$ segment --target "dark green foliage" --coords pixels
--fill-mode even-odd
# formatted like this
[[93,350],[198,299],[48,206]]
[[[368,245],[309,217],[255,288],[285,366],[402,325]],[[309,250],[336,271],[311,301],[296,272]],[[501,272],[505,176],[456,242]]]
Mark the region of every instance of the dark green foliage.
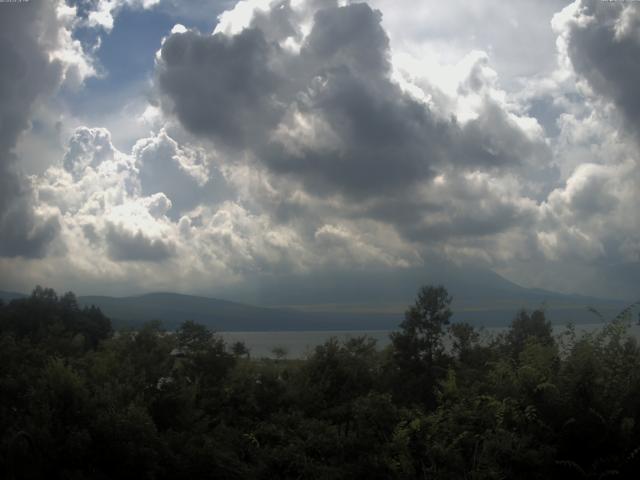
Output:
[[289,360],[284,350],[274,359],[250,359],[245,344],[226,345],[221,338],[198,323],[186,322],[175,332],[167,332],[155,321],[137,330],[112,333],[109,321],[96,308],[80,309],[73,293],[58,297],[52,290],[37,288],[31,297],[0,305],[0,479],[106,479],[111,478],[196,479],[407,479],[529,479],[636,478],[640,467],[640,346],[629,333],[631,312],[617,317],[597,332],[578,336],[572,326],[556,340],[542,311],[519,312],[507,332],[489,340],[468,324],[449,324],[451,298],[443,287],[424,287],[386,350],[380,352],[371,338],[355,338],[342,342],[334,338],[317,347],[305,360]]
[[433,408],[435,404],[435,393],[434,389],[437,379],[441,377],[444,372],[442,368],[443,346],[442,339],[452,314],[450,307],[452,299],[445,288],[441,286],[435,287],[427,286],[420,289],[416,302],[405,312],[405,319],[400,325],[401,331],[392,334],[394,369],[392,374],[398,399],[402,401],[409,401],[420,402],[428,408]]
[[533,340],[544,345],[552,345],[554,342],[551,323],[545,319],[544,311],[540,310],[535,310],[530,314],[526,311],[522,310],[517,315],[513,321],[507,332],[506,345],[510,350],[513,356],[517,357],[524,348],[528,341]]

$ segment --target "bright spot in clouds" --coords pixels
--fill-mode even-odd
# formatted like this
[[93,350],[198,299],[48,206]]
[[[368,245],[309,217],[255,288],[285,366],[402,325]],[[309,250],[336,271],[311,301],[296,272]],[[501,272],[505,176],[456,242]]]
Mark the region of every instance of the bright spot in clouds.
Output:
[[[525,285],[578,293],[631,297],[640,279],[640,129],[640,5],[630,2],[601,2],[593,0],[524,2],[350,1],[285,0],[195,1],[189,9],[176,0],[102,0],[83,2],[34,0],[24,4],[0,4],[1,65],[20,66],[1,70],[0,113],[0,289],[27,290],[37,282],[68,289],[124,293],[162,289],[207,293],[261,277],[273,282],[288,275],[338,272],[347,269],[382,272],[427,267],[433,258],[491,269]],[[114,41],[136,48],[137,33],[127,21],[138,15],[168,25],[149,54],[147,70],[115,78],[101,62],[101,46]]]

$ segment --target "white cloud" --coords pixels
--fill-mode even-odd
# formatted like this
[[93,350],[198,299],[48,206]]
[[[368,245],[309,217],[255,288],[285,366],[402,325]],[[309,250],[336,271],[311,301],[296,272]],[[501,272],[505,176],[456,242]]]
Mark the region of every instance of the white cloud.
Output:
[[[135,140],[130,154],[115,148],[109,130],[83,127],[74,132],[61,163],[33,179],[33,208],[40,220],[53,219],[59,224],[59,243],[47,260],[2,259],[0,267],[15,273],[23,284],[58,274],[61,281],[107,285],[126,285],[193,291],[200,285],[225,285],[258,275],[337,269],[401,268],[421,265],[433,256],[486,265],[528,285],[606,294],[613,265],[627,268],[640,260],[640,167],[636,139],[620,118],[635,113],[620,101],[626,83],[593,79],[580,62],[589,61],[605,70],[612,65],[580,48],[577,38],[602,23],[589,2],[547,2],[507,4],[491,0],[471,7],[467,2],[371,2],[382,11],[382,24],[391,40],[389,51],[375,12],[333,11],[320,17],[321,28],[314,33],[313,12],[329,3],[309,1],[242,1],[221,16],[214,35],[201,35],[186,26],[174,29],[158,55],[156,85],[164,95],[162,107],[140,104],[123,125]],[[68,82],[94,74],[87,56],[69,34],[75,26],[71,10],[61,8],[50,59],[61,62]],[[622,5],[617,16],[605,19],[607,39],[633,51],[638,9]],[[116,13],[127,3],[136,8],[167,7],[170,2],[112,1],[101,1],[88,22],[110,31]],[[261,31],[247,34],[247,26]]]
[[127,6],[134,8],[138,8],[149,9],[158,5],[163,0],[98,0],[95,8],[88,13],[87,20],[88,27],[100,27],[109,32],[113,29],[115,18],[119,10]]
[[55,8],[55,16],[58,22],[58,26],[49,34],[53,37],[50,40],[49,55],[51,60],[60,62],[65,66],[64,71],[64,82],[75,88],[79,88],[86,79],[97,75],[97,71],[91,51],[87,51],[79,40],[73,38],[73,31],[76,27],[77,23],[77,11],[75,7],[71,7],[66,4],[64,0],[58,0],[54,2]]
[[239,0],[232,10],[228,10],[219,15],[219,21],[213,33],[222,33],[229,36],[238,34],[244,29],[248,27],[258,11],[265,13],[269,11],[272,4],[283,3],[278,0]]

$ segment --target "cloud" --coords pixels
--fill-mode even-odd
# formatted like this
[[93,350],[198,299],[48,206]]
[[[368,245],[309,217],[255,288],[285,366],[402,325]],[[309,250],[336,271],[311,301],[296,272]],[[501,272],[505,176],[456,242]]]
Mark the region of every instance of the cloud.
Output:
[[58,220],[47,212],[36,208],[30,182],[21,171],[14,150],[20,134],[28,128],[31,114],[37,104],[57,89],[62,82],[71,78],[76,85],[93,72],[80,46],[72,40],[69,31],[69,10],[62,1],[49,2],[36,0],[26,3],[0,5],[2,12],[0,16],[0,68],[2,75],[0,86],[0,233],[0,256],[43,256],[49,243],[55,238],[59,228]]
[[81,8],[80,15],[85,25],[92,28],[99,28],[108,33],[112,31],[118,15],[126,8],[137,10],[148,10],[155,9],[161,11],[165,14],[192,20],[200,20],[204,17],[210,17],[214,18],[217,13],[233,7],[235,0],[190,0],[186,3],[182,0],[85,0],[80,4]]
[[593,0],[577,0],[554,17],[553,24],[561,39],[563,48],[574,69],[597,94],[614,103],[624,117],[629,130],[639,134],[640,116],[640,98],[637,93],[637,86],[640,82],[640,64],[637,60],[640,54],[640,7],[634,2],[604,2]]
[[[559,36],[557,72],[549,72],[554,62],[544,63],[549,77],[522,84],[531,90],[513,94],[503,89],[486,51],[471,51],[447,65],[428,57],[423,60],[390,44],[389,37],[380,13],[365,4],[321,5],[311,2],[245,2],[224,16],[211,37],[191,31],[171,35],[163,45],[156,72],[165,110],[202,141],[213,142],[234,160],[226,164],[227,179],[238,188],[243,202],[300,231],[310,252],[311,239],[338,258],[365,258],[349,249],[376,251],[381,243],[374,241],[371,248],[358,242],[369,232],[388,227],[397,237],[383,248],[402,252],[400,259],[414,265],[434,251],[456,260],[466,259],[497,267],[511,261],[548,261],[625,262],[633,257],[636,234],[621,221],[627,215],[635,225],[638,215],[627,209],[634,201],[631,186],[638,173],[628,159],[637,157],[614,128],[602,128],[612,120],[606,110],[599,109],[597,98],[576,87],[589,72],[566,73],[571,61],[571,28],[588,28],[588,22],[553,23]],[[237,66],[252,72],[253,67],[265,73],[237,85],[222,76]],[[611,31],[621,39],[627,35],[634,21],[627,12]],[[535,15],[548,14],[561,3],[548,2]],[[549,24],[539,37],[554,38]],[[245,113],[248,103],[257,113],[253,118]],[[557,97],[547,111],[543,101]],[[533,112],[545,122],[544,128],[529,112]],[[233,55],[242,43],[242,58]],[[600,169],[582,164],[611,165]],[[597,93],[612,96],[609,88]]]
[[175,254],[175,245],[158,239],[149,238],[141,230],[131,231],[122,226],[118,225],[109,224],[106,231],[106,241],[110,258],[116,261],[161,261],[167,259]]
[[44,42],[49,53],[50,59],[55,60],[61,63],[64,71],[63,76],[64,83],[74,88],[80,88],[87,78],[95,77],[98,73],[92,53],[92,49],[86,49],[80,40],[74,37],[74,32],[78,25],[77,16],[77,8],[69,6],[64,0],[59,0],[49,3],[55,11],[46,14],[51,16],[49,23],[41,32]]
[[[555,38],[549,20],[553,14],[563,8],[570,0],[540,0],[536,2],[506,2],[499,0],[485,0],[471,4],[464,0],[451,0],[447,2],[402,0],[369,0],[370,5],[383,11],[383,24],[391,39],[394,54],[411,54],[423,61],[423,66],[431,66],[438,61],[443,64],[453,64],[473,50],[487,51],[502,81],[510,91],[520,88],[520,80],[527,77],[550,74],[555,68]],[[439,73],[430,67],[432,78]]]
[[275,124],[282,112],[282,107],[270,99],[271,95],[285,79],[275,72],[269,63],[272,48],[259,30],[244,30],[240,35],[229,38],[221,34],[206,37],[191,31],[171,35],[164,43],[161,52],[161,64],[158,74],[159,87],[171,102],[166,108],[176,115],[187,128],[194,133],[209,135],[235,146],[241,146],[257,142],[264,125]]
[[636,186],[640,180],[640,174],[633,159],[616,165],[583,164],[575,170],[564,186],[553,191],[542,207],[544,217],[540,224],[540,239],[543,251],[551,259],[578,257],[590,259],[596,258],[606,262],[635,262],[638,257],[637,245],[639,240],[640,216],[634,206],[640,199]]
[[[59,278],[77,278],[83,276],[93,282],[144,282],[144,274],[154,278],[146,283],[165,289],[175,289],[178,282],[192,288],[200,281],[210,285],[225,285],[257,275],[274,276],[311,271],[331,265],[342,266],[346,264],[402,267],[417,255],[412,248],[404,246],[392,229],[375,222],[349,221],[321,224],[310,229],[304,224],[288,224],[273,217],[270,211],[245,205],[242,199],[225,201],[218,204],[207,202],[172,218],[173,198],[164,192],[146,193],[144,189],[144,163],[157,160],[173,162],[173,173],[188,176],[181,168],[175,156],[188,150],[165,132],[140,140],[129,155],[124,153],[112,145],[110,133],[104,129],[79,127],[69,140],[66,153],[59,166],[50,167],[45,174],[35,180],[34,189],[40,205],[55,213],[60,222],[59,240],[66,248],[50,254],[45,262],[29,263],[24,275],[45,275],[50,268],[58,272]],[[241,173],[229,171],[225,174],[231,182],[238,180]],[[244,176],[240,184],[247,186]]]
[[111,137],[110,132],[104,129],[93,129],[82,127],[77,129],[69,141],[68,149],[64,157],[63,165],[65,169],[76,177],[80,177],[84,175],[87,168],[94,169],[107,160],[111,159],[116,155],[116,151],[111,142]]
[[[210,170],[194,149],[182,146],[165,132],[138,141],[130,154],[123,153],[113,145],[109,131],[101,128],[78,127],[69,140],[66,153],[60,165],[51,167],[35,181],[34,189],[40,206],[54,212],[59,222],[60,242],[67,248],[49,256],[47,264],[69,263],[58,266],[61,274],[74,275],[82,274],[92,278],[102,274],[105,282],[128,280],[139,276],[144,271],[165,279],[164,289],[175,287],[167,280],[172,277],[187,281],[220,275],[220,283],[251,272],[299,269],[309,260],[294,229],[275,224],[267,215],[252,213],[233,201],[226,201],[217,205],[207,197],[206,188],[211,187],[210,181],[203,182],[203,172]],[[170,168],[170,172],[156,172],[164,180],[163,173],[185,183],[192,190],[204,190],[195,196],[204,200],[194,208],[181,207],[182,213],[175,214],[172,193],[162,191],[162,183],[153,184],[155,161]],[[184,192],[179,191],[178,200],[184,201]]]
[[373,268],[404,268],[409,266],[414,262],[419,259],[419,255],[403,245],[392,231],[384,226],[373,223],[366,225],[350,225],[342,220],[341,224],[326,224],[317,229],[314,235],[314,241],[324,256],[322,267],[338,269],[345,265],[350,265],[352,269]]
[[[508,104],[484,53],[475,51],[459,62],[453,87],[445,92],[425,78],[397,78],[388,37],[381,24],[381,13],[362,3],[342,7],[304,2],[295,5],[252,1],[224,17],[211,37],[191,31],[173,34],[164,42],[156,72],[165,111],[175,115],[182,125],[204,141],[212,141],[231,157],[249,159],[243,167],[243,161],[227,161],[226,174],[245,204],[300,233],[308,258],[322,254],[325,265],[336,259],[352,265],[391,265],[420,265],[428,252],[439,252],[451,258],[481,258],[489,263],[536,251],[535,236],[527,231],[539,216],[537,203],[528,198],[517,174],[547,167],[551,154],[540,125]],[[233,83],[231,70],[241,67],[242,71],[269,71],[262,75],[248,75],[246,81]],[[304,27],[292,29],[286,20],[296,19]],[[248,101],[255,115],[246,113]]]
[[86,24],[90,27],[100,27],[109,32],[113,29],[115,17],[120,10],[126,6],[137,8],[148,9],[154,7],[159,4],[162,0],[96,0],[93,4],[93,8],[88,9],[86,16]]
[[59,220],[56,215],[44,209],[40,210],[35,207],[36,201],[31,190],[29,181],[15,171],[12,165],[5,165],[0,168],[0,257],[10,257],[21,256],[35,258],[41,258],[46,255],[49,244],[56,238],[60,228]]
[[[629,279],[640,258],[639,173],[637,148],[619,123],[636,115],[627,80],[617,77],[635,72],[621,63],[635,48],[638,15],[636,7],[577,2],[554,18],[558,50],[554,58],[550,12],[562,6],[554,0],[518,7],[488,0],[479,6],[426,2],[403,9],[392,2],[282,1],[200,2],[213,26],[222,4],[229,6],[210,35],[185,27],[174,28],[156,56],[153,98],[147,109],[149,133],[131,127],[123,150],[118,131],[132,124],[132,108],[112,118],[113,129],[81,127],[74,130],[59,161],[42,174],[29,178],[19,173],[14,145],[41,101],[63,83],[92,74],[77,60],[87,45],[76,45],[70,32],[93,16],[96,35],[108,30],[123,7],[173,9],[173,0],[146,3],[122,1],[81,2],[77,17],[68,9],[52,17],[59,34],[28,38],[0,54],[1,61],[11,65],[13,51],[35,76],[3,68],[0,112],[13,128],[0,131],[3,155],[0,202],[3,221],[0,266],[28,283],[50,278],[94,288],[200,291],[231,284],[248,285],[251,278],[276,283],[289,276],[323,274],[328,282],[341,271],[379,272],[433,265],[433,260],[489,266],[527,285],[625,295],[633,289],[613,277]],[[601,40],[618,59],[606,59],[589,45]],[[25,31],[35,31],[44,17],[34,14]],[[547,53],[531,58],[526,55],[541,45]],[[148,106],[138,98],[135,112]],[[460,35],[461,17],[468,31]],[[32,12],[53,12],[42,6]]]
[[[547,153],[541,138],[531,138],[505,109],[488,99],[482,103],[479,114],[467,124],[438,116],[424,103],[407,94],[393,81],[388,37],[381,25],[381,13],[364,4],[322,8],[316,11],[309,32],[294,31],[275,35],[266,28],[274,13],[284,11],[297,18],[290,5],[272,3],[271,15],[254,6],[253,17],[245,14],[240,23],[248,27],[238,30],[229,21],[210,37],[191,31],[171,35],[163,44],[157,70],[158,87],[164,96],[164,109],[176,115],[185,128],[197,135],[231,147],[248,151],[272,172],[297,178],[313,193],[337,193],[360,198],[387,192],[399,192],[432,177],[441,165],[453,163],[465,168],[477,165],[510,168]],[[297,52],[285,47],[290,37],[301,43]],[[483,81],[477,80],[469,89],[480,90]],[[279,41],[268,42],[269,35]]]
[[215,176],[212,165],[215,153],[201,148],[181,146],[162,129],[157,135],[138,140],[131,151],[138,169],[142,195],[151,195],[158,192],[166,194],[171,200],[171,212],[173,216],[178,216],[205,201],[214,201],[209,190],[215,190],[214,184],[210,184],[211,178]]

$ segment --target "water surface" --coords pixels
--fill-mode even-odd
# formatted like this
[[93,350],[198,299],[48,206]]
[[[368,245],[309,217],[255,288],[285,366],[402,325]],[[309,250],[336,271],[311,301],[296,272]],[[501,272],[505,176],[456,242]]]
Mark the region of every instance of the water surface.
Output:
[[[273,357],[273,348],[283,348],[287,353],[285,358],[303,358],[308,354],[312,352],[315,347],[322,344],[332,337],[335,337],[342,341],[351,338],[366,336],[376,339],[379,350],[389,344],[391,330],[354,330],[352,331],[291,331],[269,332],[220,332],[224,339],[229,343],[237,341],[243,341],[249,349],[252,358]],[[505,331],[507,327],[492,327],[479,329],[481,336],[485,341],[498,334]],[[582,324],[575,326],[576,334],[580,334],[594,331],[602,327],[602,323]],[[634,324],[630,329],[630,333],[637,338],[640,338],[640,326]],[[554,328],[554,334],[559,335],[566,330],[566,326],[557,324]]]

